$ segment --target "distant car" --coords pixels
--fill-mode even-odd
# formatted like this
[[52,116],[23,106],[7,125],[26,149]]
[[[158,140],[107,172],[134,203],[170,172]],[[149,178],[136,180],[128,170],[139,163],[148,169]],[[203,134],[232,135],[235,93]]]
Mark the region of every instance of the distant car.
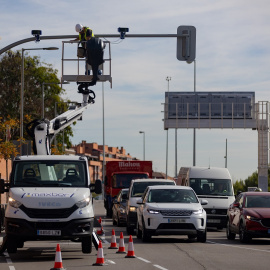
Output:
[[129,189],[122,189],[118,194],[114,200],[113,202],[112,215],[113,225],[121,226],[126,224],[126,205],[128,193]]
[[241,242],[247,242],[254,238],[270,238],[270,192],[241,192],[236,198],[233,204],[231,204],[227,212],[227,224],[226,235],[229,240],[234,240],[238,233]]
[[137,211],[137,238],[141,238],[145,242],[150,240],[151,236],[164,235],[187,235],[189,239],[197,238],[197,241],[201,242],[205,242],[207,237],[206,222],[206,213],[202,206],[208,203],[204,199],[200,202],[196,194],[192,188],[185,186],[148,186],[143,197],[137,201],[138,206]]

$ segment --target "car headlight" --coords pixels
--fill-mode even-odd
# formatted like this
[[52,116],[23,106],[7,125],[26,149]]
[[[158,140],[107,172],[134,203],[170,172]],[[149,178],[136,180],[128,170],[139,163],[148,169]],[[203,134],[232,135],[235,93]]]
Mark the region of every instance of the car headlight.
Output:
[[249,220],[254,221],[260,221],[260,219],[249,215],[248,215],[245,217]]
[[152,209],[148,209],[146,210],[150,213],[148,214],[158,214],[161,212],[158,210]]
[[193,214],[198,215],[203,213],[203,209],[199,209],[197,210],[193,210]]
[[83,208],[89,205],[91,198],[90,196],[76,203],[76,206],[79,208]]
[[11,197],[9,197],[8,201],[10,206],[14,207],[15,208],[19,208],[22,204],[22,203],[16,200]]
[[129,211],[132,212],[136,212],[136,210],[137,208],[133,206],[131,206],[130,208],[129,206]]
[[119,208],[120,213],[123,214],[125,213],[125,209],[123,208]]

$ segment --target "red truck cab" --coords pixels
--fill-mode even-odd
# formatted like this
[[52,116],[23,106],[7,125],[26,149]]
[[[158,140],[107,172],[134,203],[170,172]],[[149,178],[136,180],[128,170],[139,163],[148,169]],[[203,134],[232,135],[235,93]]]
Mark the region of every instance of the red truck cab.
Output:
[[133,160],[131,161],[108,161],[106,165],[106,173],[104,187],[104,206],[107,212],[107,216],[110,217],[112,216],[112,212],[113,200],[121,189],[125,188],[129,188],[131,180],[141,178],[152,178],[152,161],[143,161]]

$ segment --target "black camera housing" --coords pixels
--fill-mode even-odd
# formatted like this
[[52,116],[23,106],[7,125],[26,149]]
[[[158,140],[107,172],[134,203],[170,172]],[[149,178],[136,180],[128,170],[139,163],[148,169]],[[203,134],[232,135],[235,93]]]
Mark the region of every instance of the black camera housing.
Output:
[[33,30],[32,29],[31,34],[36,37],[36,42],[39,42],[40,40],[40,35],[42,35],[42,31],[40,30]]

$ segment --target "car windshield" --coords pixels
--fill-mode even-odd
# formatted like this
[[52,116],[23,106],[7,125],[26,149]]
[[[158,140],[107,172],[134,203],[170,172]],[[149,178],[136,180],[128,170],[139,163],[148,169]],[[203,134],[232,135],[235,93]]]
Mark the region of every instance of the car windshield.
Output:
[[254,195],[256,196],[246,196],[246,203],[245,201],[246,208],[270,208],[270,196],[259,196]]
[[40,161],[22,161],[14,163],[14,173],[12,174],[11,181],[12,186],[21,187],[53,187],[57,186],[72,187],[83,187],[87,185],[86,174],[84,162],[78,161],[50,161],[42,160]]
[[154,190],[150,190],[148,197],[148,202],[163,203],[198,203],[198,200],[194,192],[195,191],[183,189],[152,189]]
[[131,197],[141,197],[147,187],[147,186],[164,185],[174,185],[174,183],[170,181],[166,182],[165,181],[161,182],[157,181],[146,181],[144,182],[134,182],[131,193]]
[[148,174],[142,174],[136,173],[128,174],[122,173],[124,174],[114,174],[112,178],[112,187],[115,188],[129,188],[130,184],[133,179],[146,178],[148,178]]
[[219,179],[191,178],[190,181],[190,185],[196,193],[198,195],[202,195],[221,196],[233,196],[232,183],[230,179]]

